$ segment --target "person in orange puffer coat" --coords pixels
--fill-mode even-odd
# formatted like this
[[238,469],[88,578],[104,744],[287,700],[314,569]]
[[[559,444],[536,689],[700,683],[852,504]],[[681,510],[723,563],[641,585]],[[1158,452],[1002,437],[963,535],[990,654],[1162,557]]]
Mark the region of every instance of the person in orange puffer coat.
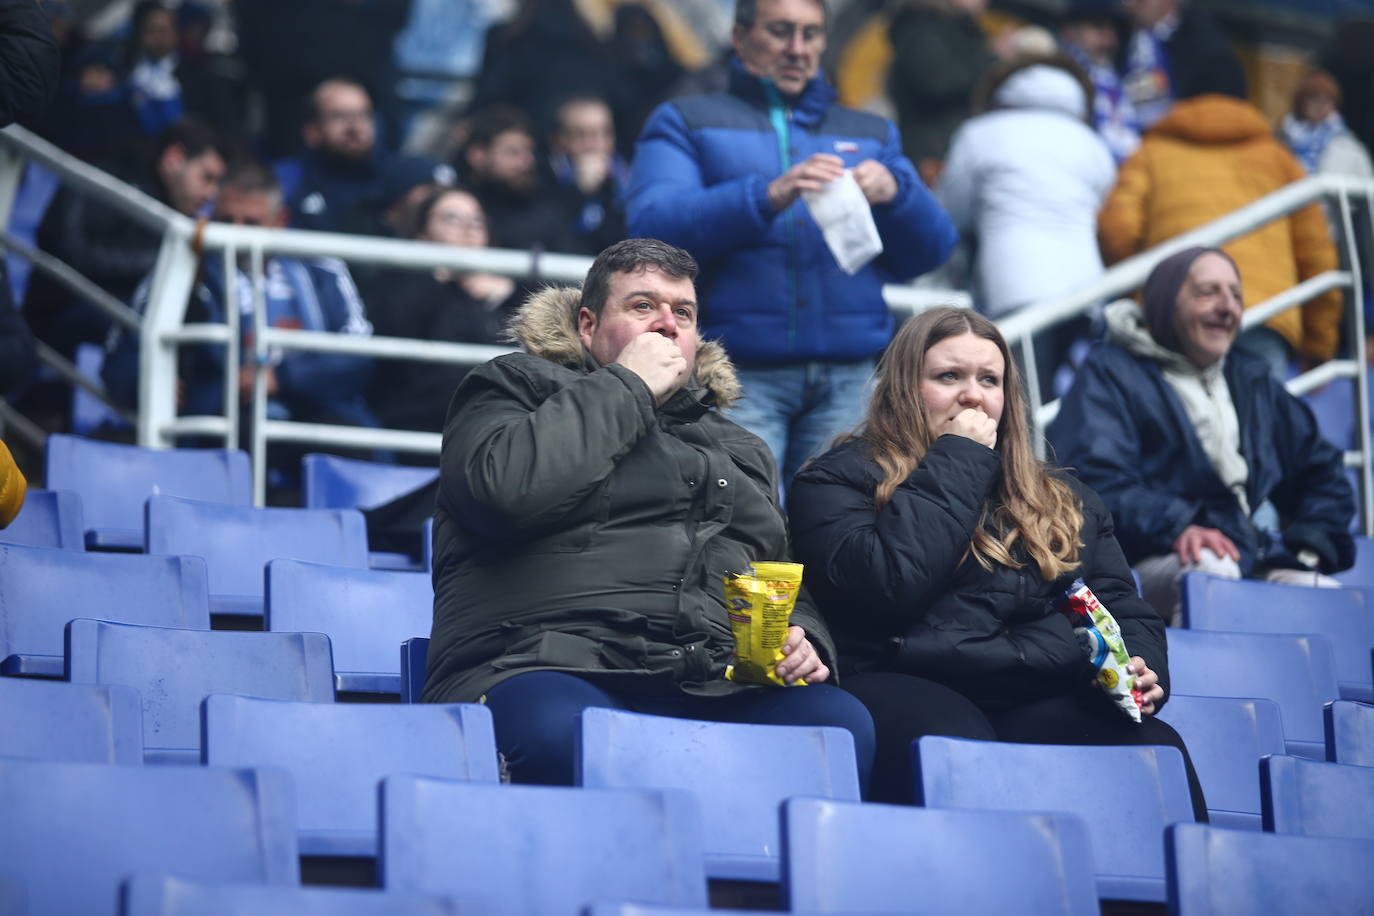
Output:
[[26,482],[4,442],[0,440],[0,528],[7,526],[18,514],[22,506],[26,491]]
[[[1219,72],[1205,93],[1180,100],[1144,137],[1139,149],[1121,165],[1117,182],[1099,216],[1098,231],[1105,262],[1111,264],[1235,210],[1305,176],[1304,168],[1276,138],[1260,110],[1244,99],[1244,77],[1238,70]],[[1269,223],[1223,246],[1246,279],[1247,306],[1258,304],[1308,278],[1338,266],[1338,255],[1318,204],[1313,204]],[[1300,307],[1283,313],[1244,334],[1237,343],[1268,359],[1279,376],[1294,353],[1310,364],[1333,358],[1338,347],[1343,304],[1339,290],[1332,290]]]

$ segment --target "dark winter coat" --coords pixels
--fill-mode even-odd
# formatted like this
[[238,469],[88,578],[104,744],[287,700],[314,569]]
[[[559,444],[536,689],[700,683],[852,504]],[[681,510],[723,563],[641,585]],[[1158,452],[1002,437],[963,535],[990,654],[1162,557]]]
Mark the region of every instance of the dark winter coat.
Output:
[[1333,572],[1350,567],[1355,552],[1348,528],[1354,512],[1353,493],[1344,473],[1341,453],[1321,437],[1310,409],[1272,378],[1266,362],[1235,348],[1226,357],[1222,372],[1236,410],[1241,436],[1241,452],[1249,467],[1246,496],[1252,512],[1268,501],[1277,509],[1284,534],[1280,538],[1258,529],[1214,469],[1180,402],[1154,359],[1133,354],[1113,342],[1097,345],[1078,373],[1048,434],[1059,461],[1100,494],[1116,520],[1118,536],[1129,562],[1169,553],[1183,528],[1195,524],[1220,530],[1239,548],[1241,573],[1249,575],[1257,565],[1301,568],[1293,554],[1307,546],[1322,556],[1322,572]]
[[[529,671],[553,670],[576,674],[614,690],[662,694],[724,695],[751,688],[722,678],[734,645],[724,605],[722,577],[755,561],[788,559],[786,526],[777,504],[777,475],[770,452],[759,438],[724,418],[718,410],[739,394],[733,370],[719,345],[705,343],[697,353],[696,381],[658,407],[643,380],[620,365],[597,366],[577,338],[574,319],[581,295],[575,290],[552,288],[531,299],[516,319],[515,332],[528,352],[499,357],[468,373],[455,394],[445,427],[435,525],[435,609],[425,701],[473,701],[504,678]],[[793,616],[826,661],[835,658],[829,636],[808,600],[801,600]]]
[[998,453],[962,436],[946,435],[936,440],[922,461],[881,510],[875,511],[874,493],[882,475],[864,443],[851,440],[824,455],[798,473],[787,499],[795,550],[840,651],[842,671],[899,671],[942,682],[981,704],[994,707],[1043,695],[1089,689],[1093,674],[1066,618],[1055,607],[1057,598],[1080,575],[1118,621],[1129,654],[1142,656],[1168,692],[1168,663],[1163,621],[1136,593],[1132,576],[1113,533],[1112,520],[1098,496],[1075,481],[1068,480],[1082,509],[1080,568],[1049,583],[1023,552],[1023,569],[1000,566],[990,573],[966,553],[986,503],[999,482],[1003,464]]
[[46,15],[34,0],[0,0],[0,127],[21,120],[27,121],[40,114],[53,97],[58,84],[60,64],[58,48]]

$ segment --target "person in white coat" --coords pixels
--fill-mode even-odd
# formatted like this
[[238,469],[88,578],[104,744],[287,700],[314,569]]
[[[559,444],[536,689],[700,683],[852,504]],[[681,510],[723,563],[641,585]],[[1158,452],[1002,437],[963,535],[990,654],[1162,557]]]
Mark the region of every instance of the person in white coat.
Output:
[[[1020,57],[991,72],[975,95],[975,115],[954,134],[937,194],[972,252],[972,291],[975,307],[994,320],[1083,287],[1104,272],[1096,238],[1096,216],[1115,180],[1116,164],[1110,149],[1091,124],[1093,84],[1074,61],[1063,54]],[[1087,332],[1087,319],[1061,324],[1037,334],[1036,349],[1041,391],[1048,397],[1052,376],[1075,338]]]

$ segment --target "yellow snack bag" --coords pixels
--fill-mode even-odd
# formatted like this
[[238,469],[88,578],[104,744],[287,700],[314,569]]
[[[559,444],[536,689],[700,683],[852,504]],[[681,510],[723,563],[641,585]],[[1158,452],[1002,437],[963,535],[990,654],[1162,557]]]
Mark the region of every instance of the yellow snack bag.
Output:
[[778,562],[750,563],[751,572],[724,576],[725,602],[735,642],[735,662],[726,668],[725,677],[731,680],[787,686],[806,685],[801,678],[789,685],[776,674],[775,666],[785,657],[781,650],[786,638],[790,618],[801,584],[803,568],[801,564]]

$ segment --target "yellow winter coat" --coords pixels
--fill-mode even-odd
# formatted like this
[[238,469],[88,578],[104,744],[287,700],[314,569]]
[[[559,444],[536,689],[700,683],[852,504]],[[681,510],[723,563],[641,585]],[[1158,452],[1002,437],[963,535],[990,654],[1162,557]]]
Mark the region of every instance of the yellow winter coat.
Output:
[[[1113,263],[1226,214],[1306,175],[1300,163],[1274,136],[1262,113],[1250,103],[1227,96],[1210,94],[1178,102],[1166,117],[1146,134],[1139,149],[1121,167],[1116,184],[1099,216],[1099,236],[1105,261]],[[1257,304],[1311,276],[1338,267],[1338,256],[1319,205],[1313,204],[1222,246],[1239,266],[1247,306]],[[1333,290],[1301,307],[1280,314],[1267,323],[1303,355],[1320,361],[1336,354],[1342,311],[1341,292]]]
[[5,444],[0,440],[0,528],[7,526],[17,515],[23,503],[26,491],[26,481]]

